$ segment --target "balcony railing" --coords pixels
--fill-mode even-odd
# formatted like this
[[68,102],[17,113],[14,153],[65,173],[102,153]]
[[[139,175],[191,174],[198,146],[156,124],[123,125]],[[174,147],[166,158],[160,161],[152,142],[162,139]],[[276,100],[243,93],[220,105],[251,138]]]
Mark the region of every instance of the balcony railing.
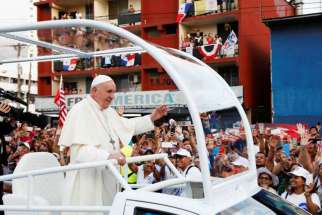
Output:
[[[123,67],[128,67],[137,66],[141,65],[141,54],[137,53],[134,54],[106,56],[96,57],[94,62],[94,58],[71,59],[67,59],[62,61],[59,60],[54,62],[54,71],[57,72],[65,72],[78,70],[82,70],[98,68],[102,68]],[[95,63],[95,68],[94,66]]]
[[118,25],[127,25],[125,24],[131,25],[131,24],[135,25],[135,23],[137,23],[141,22],[141,12],[137,12],[133,13],[128,13],[120,14],[118,17]]
[[205,61],[223,58],[234,57],[238,56],[239,52],[238,44],[234,44],[230,47],[225,47],[221,44],[219,43],[217,44],[209,44],[200,46],[190,47],[181,48],[181,50],[186,52],[192,55],[197,58]]
[[219,0],[215,1],[199,0],[201,1],[196,1],[193,3],[184,3],[190,5],[185,7],[187,11],[186,10],[187,17],[203,15],[215,13],[219,13],[228,12],[238,9],[238,0]]

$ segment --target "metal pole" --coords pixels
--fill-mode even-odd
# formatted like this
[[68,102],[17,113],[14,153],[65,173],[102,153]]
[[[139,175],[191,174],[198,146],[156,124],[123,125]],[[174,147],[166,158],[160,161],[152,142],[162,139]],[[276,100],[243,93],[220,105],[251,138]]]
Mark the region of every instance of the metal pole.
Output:
[[[17,66],[17,97],[21,99],[21,80],[22,68],[20,63],[18,63]],[[20,58],[21,52],[21,45],[19,42],[18,44],[14,46],[17,51],[17,58]],[[20,105],[21,104],[17,103],[17,107],[20,107]]]
[[[29,72],[28,79],[28,85],[27,100],[27,113],[29,110],[30,98],[31,84],[31,80],[32,66],[32,62],[30,62]],[[29,56],[32,57],[32,54]]]

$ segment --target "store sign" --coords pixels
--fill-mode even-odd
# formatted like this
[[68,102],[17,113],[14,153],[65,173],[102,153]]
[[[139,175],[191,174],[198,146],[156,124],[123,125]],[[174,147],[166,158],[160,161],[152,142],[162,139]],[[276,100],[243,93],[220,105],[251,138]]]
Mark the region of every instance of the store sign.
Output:
[[[123,106],[127,108],[149,108],[161,105],[166,105],[174,107],[181,107],[186,105],[186,104],[182,91],[139,91],[135,92],[125,92],[115,93],[115,98],[110,106],[115,107]],[[58,107],[54,103],[54,97],[36,97],[35,101],[36,111],[41,112],[58,112]],[[74,105],[82,100],[89,95],[65,95],[66,104],[68,111]],[[243,92],[242,86],[231,87],[242,104]]]

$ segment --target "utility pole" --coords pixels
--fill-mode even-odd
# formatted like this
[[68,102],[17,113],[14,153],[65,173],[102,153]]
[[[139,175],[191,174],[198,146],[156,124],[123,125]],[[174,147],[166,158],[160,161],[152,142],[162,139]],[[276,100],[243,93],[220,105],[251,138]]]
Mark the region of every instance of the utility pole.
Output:
[[[20,63],[17,63],[17,97],[21,99],[21,81],[22,67]],[[17,52],[17,58],[20,58],[21,54],[22,44],[18,43],[17,45],[14,45],[14,47]],[[20,105],[18,102],[17,105],[18,109],[20,106]]]
[[[29,71],[28,80],[28,84],[27,99],[27,112],[29,111],[30,97],[31,86],[32,66],[32,62],[28,63],[30,64]],[[31,53],[30,57],[34,56],[32,54]]]

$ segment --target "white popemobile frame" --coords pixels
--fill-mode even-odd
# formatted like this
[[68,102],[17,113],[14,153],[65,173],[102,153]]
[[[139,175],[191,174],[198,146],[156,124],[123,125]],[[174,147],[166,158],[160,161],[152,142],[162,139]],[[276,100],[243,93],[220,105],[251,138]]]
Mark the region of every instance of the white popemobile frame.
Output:
[[[60,20],[46,21],[35,23],[30,23],[15,25],[0,25],[0,36],[48,48],[64,53],[60,55],[43,56],[11,60],[0,60],[0,64],[33,61],[45,61],[57,59],[77,57],[89,57],[107,55],[112,55],[116,53],[131,53],[146,52],[150,55],[161,65],[184,95],[195,127],[197,143],[197,149],[199,154],[204,196],[203,203],[212,208],[212,211],[219,212],[244,200],[250,197],[258,191],[255,162],[251,129],[244,111],[242,107],[227,83],[212,69],[203,62],[188,54],[174,49],[158,47],[147,42],[141,38],[121,28],[110,24],[92,20],[78,19],[73,20]],[[243,173],[230,177],[226,180],[216,181],[210,174],[208,164],[208,157],[202,125],[199,113],[214,110],[225,109],[235,107],[238,111],[244,126],[246,137],[248,153],[250,164],[249,170]],[[94,52],[85,52],[45,42],[30,39],[10,33],[13,32],[58,28],[65,28],[67,27],[89,27],[109,32],[126,39],[134,44],[134,47],[122,48],[110,50]],[[3,176],[0,177],[0,181],[11,180],[17,178],[28,177],[32,181],[33,176],[51,173],[61,172],[85,168],[90,168],[100,166],[108,166],[112,171],[119,182],[126,190],[131,190],[131,188],[113,165],[113,161],[103,161],[93,163],[73,165],[51,169],[39,170],[32,171],[24,174]],[[104,206],[32,206],[28,200],[28,205],[16,206],[8,206],[4,205],[0,206],[0,210],[41,211],[109,211],[112,207]],[[165,154],[145,156],[126,159],[128,163],[154,159],[164,159],[167,164],[176,174],[179,178],[161,182],[144,187],[138,190],[153,191],[166,187],[187,182],[174,167]],[[29,188],[29,195],[33,188]]]

